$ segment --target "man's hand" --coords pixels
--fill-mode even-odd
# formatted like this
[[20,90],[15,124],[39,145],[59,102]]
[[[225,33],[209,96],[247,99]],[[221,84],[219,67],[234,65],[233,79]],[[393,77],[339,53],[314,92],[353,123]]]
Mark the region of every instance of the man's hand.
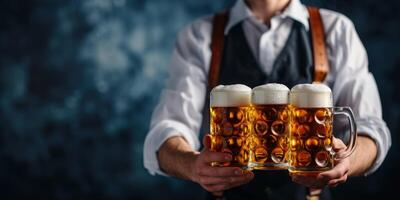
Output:
[[218,192],[232,188],[241,185],[245,184],[252,180],[254,176],[252,172],[243,170],[238,167],[212,167],[211,164],[213,162],[228,162],[232,160],[232,155],[228,153],[214,152],[210,150],[210,135],[205,136],[203,141],[205,148],[203,151],[197,154],[198,155],[193,164],[192,171],[191,180],[198,183],[205,189],[210,192]]
[[251,172],[242,170],[237,167],[212,167],[211,162],[228,162],[232,160],[232,155],[228,153],[214,152],[210,150],[211,144],[210,135],[205,136],[203,141],[205,148],[202,152],[194,152],[183,137],[173,137],[164,142],[158,152],[158,158],[161,170],[172,176],[193,181],[200,184],[205,189],[215,195],[217,194],[221,195],[223,190],[224,190],[248,183],[255,175]]
[[253,173],[242,170],[237,167],[214,167],[210,166],[210,162],[228,162],[232,160],[232,156],[226,153],[217,152],[213,152],[208,150],[205,150],[199,154],[193,166],[193,173],[191,177],[191,180],[198,183],[205,189],[210,192],[221,191],[247,183],[254,177]]
[[[294,174],[290,174],[294,182],[298,183],[307,187],[314,188],[322,188],[326,186],[335,187],[338,185],[347,181],[348,173],[350,169],[350,157],[347,157],[336,162],[334,168],[328,171],[321,173],[317,175],[297,174],[299,173]],[[343,142],[339,139],[333,138],[333,146],[335,153],[339,153],[345,149],[346,147]]]

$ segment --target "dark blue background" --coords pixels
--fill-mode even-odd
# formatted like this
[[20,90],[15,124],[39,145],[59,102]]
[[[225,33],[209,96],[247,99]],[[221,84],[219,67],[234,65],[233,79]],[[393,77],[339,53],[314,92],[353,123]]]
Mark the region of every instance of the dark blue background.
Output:
[[[232,4],[233,0],[83,0],[49,0],[33,1],[19,0],[7,1],[3,0],[0,5],[0,195],[5,199],[29,198],[34,199],[172,199],[181,198],[202,199],[205,195],[197,185],[175,179],[149,175],[142,166],[142,146],[148,127],[151,114],[157,102],[167,74],[166,70],[177,32],[197,17],[217,11]],[[394,194],[400,178],[398,171],[400,167],[399,141],[400,59],[400,2],[395,0],[378,1],[374,0],[325,1],[302,1],[342,12],[352,19],[369,54],[370,70],[375,75],[382,99],[384,117],[392,133],[393,145],[384,163],[376,173],[367,178],[353,178],[333,191],[334,196],[340,198],[374,199]]]

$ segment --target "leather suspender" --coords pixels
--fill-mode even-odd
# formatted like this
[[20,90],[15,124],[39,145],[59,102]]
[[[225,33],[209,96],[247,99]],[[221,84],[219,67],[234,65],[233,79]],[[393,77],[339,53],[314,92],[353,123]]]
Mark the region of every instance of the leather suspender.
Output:
[[307,7],[309,13],[310,19],[310,29],[311,33],[313,50],[314,68],[314,82],[322,82],[325,78],[329,71],[329,65],[327,55],[325,40],[325,34],[323,25],[321,17],[319,10],[319,8],[313,7]]
[[210,67],[208,77],[208,81],[206,97],[205,101],[206,103],[203,110],[203,118],[204,116],[202,127],[207,129],[203,130],[204,131],[209,132],[209,125],[203,123],[208,123],[210,118],[209,105],[209,95],[212,89],[218,84],[220,67],[224,44],[224,32],[229,15],[227,11],[222,12],[218,13],[214,16],[212,28],[211,45],[211,52],[212,52],[211,56]]
[[212,52],[210,66],[208,84],[208,92],[210,92],[212,88],[214,88],[218,83],[219,74],[222,55],[223,51],[224,43],[224,32],[229,16],[228,11],[222,11],[224,12],[217,13],[214,17],[213,21],[211,46],[211,50]]
[[[320,14],[319,9],[315,7],[307,7],[309,13],[310,19],[310,27],[312,43],[313,50],[314,68],[314,82],[322,82],[325,78],[329,71],[329,65],[327,57],[326,47],[325,40],[325,34],[322,21]],[[224,44],[224,30],[230,14],[226,11],[218,13],[214,16],[213,23],[212,33],[211,48],[212,53],[211,58],[209,75],[208,84],[208,93],[213,87],[217,86],[218,82],[220,67]]]

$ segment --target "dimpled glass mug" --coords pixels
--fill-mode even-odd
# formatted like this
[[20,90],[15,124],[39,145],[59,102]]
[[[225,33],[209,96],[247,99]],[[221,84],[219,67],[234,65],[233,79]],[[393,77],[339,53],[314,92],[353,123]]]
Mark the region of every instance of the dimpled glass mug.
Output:
[[[333,107],[332,92],[328,86],[321,84],[300,84],[293,87],[290,93],[291,115],[290,114],[291,127],[289,139],[289,152],[290,156],[289,163],[289,171],[292,173],[305,173],[314,174],[332,169],[334,166],[335,160],[339,160],[348,157],[354,151],[357,137],[355,120],[351,108],[347,107]],[[350,140],[348,145],[344,151],[339,153],[335,153],[332,148],[333,132],[333,115],[343,115],[347,117],[350,125]]]
[[251,133],[248,138],[249,148],[249,161],[248,165],[250,169],[265,170],[286,170],[288,167],[287,153],[288,147],[289,125],[289,89],[285,85],[274,83],[267,84],[255,87],[252,91],[252,105],[249,117],[251,124]]
[[211,151],[224,152],[232,154],[232,161],[223,163],[215,162],[211,163],[212,166],[231,166],[240,167],[247,170],[248,158],[248,145],[246,141],[248,135],[250,131],[250,126],[248,118],[248,115],[251,104],[251,88],[240,84],[233,85],[220,85],[213,88],[210,94],[210,123],[211,145]]

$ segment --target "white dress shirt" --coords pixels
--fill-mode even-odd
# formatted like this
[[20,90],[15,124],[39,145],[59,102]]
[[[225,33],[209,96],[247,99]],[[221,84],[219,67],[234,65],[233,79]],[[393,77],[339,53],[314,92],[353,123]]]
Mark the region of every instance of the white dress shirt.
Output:
[[[194,21],[179,33],[170,65],[169,74],[165,88],[162,92],[160,101],[153,113],[149,131],[144,144],[144,166],[152,175],[156,173],[166,175],[160,169],[157,158],[157,152],[164,141],[173,136],[182,136],[188,143],[193,150],[198,150],[200,146],[199,132],[202,120],[202,111],[205,104],[206,89],[211,53],[210,49],[212,22],[212,16],[207,16]],[[378,90],[373,76],[368,70],[368,63],[366,51],[355,30],[353,23],[346,17],[339,13],[324,9],[320,9],[326,35],[326,40],[330,71],[324,83],[332,88],[335,106],[350,106],[354,111],[359,135],[366,135],[374,140],[378,148],[377,157],[372,167],[367,171],[365,175],[372,173],[381,165],[391,145],[391,139],[390,132],[382,118],[382,109]],[[225,29],[225,35],[235,25],[242,22],[245,35],[252,52],[258,60],[263,71],[268,75],[271,71],[275,60],[283,48],[291,30],[291,26],[294,21],[299,21],[308,31],[309,27],[307,8],[297,0],[291,0],[288,6],[282,13],[277,13],[271,20],[269,27],[264,24],[254,16],[243,0],[238,0],[230,12],[230,18]]]

